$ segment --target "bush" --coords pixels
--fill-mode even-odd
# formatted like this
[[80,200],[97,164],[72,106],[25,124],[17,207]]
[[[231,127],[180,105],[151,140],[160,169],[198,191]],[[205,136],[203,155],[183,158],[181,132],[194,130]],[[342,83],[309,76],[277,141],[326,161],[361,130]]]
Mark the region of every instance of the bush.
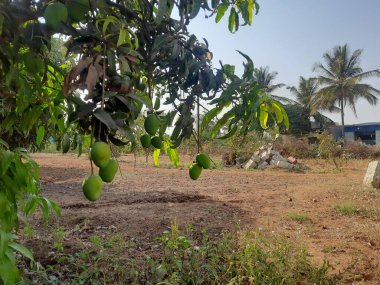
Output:
[[378,146],[374,146],[366,145],[362,143],[358,142],[350,142],[345,145],[343,149],[343,154],[345,158],[356,159],[366,159],[370,158],[371,159],[375,159],[380,157],[380,149]]
[[307,137],[298,138],[293,136],[281,136],[274,144],[274,149],[278,150],[283,156],[293,156],[297,158],[312,158],[316,157],[318,153],[316,145],[312,145],[308,143]]

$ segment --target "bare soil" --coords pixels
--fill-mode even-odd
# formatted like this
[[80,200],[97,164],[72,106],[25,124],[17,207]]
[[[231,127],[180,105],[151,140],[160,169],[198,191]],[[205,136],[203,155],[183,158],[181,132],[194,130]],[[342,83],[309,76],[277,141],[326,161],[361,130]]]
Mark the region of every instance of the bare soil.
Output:
[[[286,170],[270,169],[262,171],[258,170],[224,169],[205,170],[198,181],[192,181],[188,176],[187,167],[173,168],[166,167],[167,160],[163,159],[164,167],[157,168],[151,165],[144,164],[145,158],[140,157],[135,167],[132,156],[123,156],[119,158],[122,176],[119,173],[113,183],[105,185],[101,199],[95,203],[87,201],[80,190],[83,178],[91,172],[88,158],[71,155],[45,154],[32,155],[41,166],[43,194],[58,203],[62,208],[62,215],[59,221],[60,226],[68,230],[80,227],[81,239],[96,232],[103,231],[122,232],[140,243],[142,251],[149,249],[149,245],[155,237],[170,227],[171,223],[176,220],[182,228],[189,223],[200,229],[207,229],[211,235],[217,236],[224,230],[232,231],[238,227],[269,230],[305,245],[313,261],[320,264],[326,259],[334,266],[333,273],[341,273],[347,284],[353,284],[354,280],[362,280],[363,284],[380,284],[380,190],[372,190],[361,186],[368,162],[352,160],[344,163],[343,171],[336,171],[332,165],[323,161],[311,160],[301,162],[311,168],[305,172],[290,172]],[[334,206],[349,202],[363,209],[373,210],[373,216],[353,215],[344,215],[335,210]],[[42,248],[32,241],[29,241],[36,255],[42,259],[47,257]],[[310,221],[297,221],[290,218],[288,214],[299,214],[309,217]],[[43,223],[37,219],[34,223],[38,227]]]

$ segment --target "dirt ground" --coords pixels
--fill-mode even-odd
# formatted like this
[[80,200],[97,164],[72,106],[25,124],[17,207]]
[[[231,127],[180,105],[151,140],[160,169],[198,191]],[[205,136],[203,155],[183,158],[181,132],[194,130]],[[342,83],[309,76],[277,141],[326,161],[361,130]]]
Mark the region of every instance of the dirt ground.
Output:
[[[336,171],[333,166],[323,161],[300,161],[311,168],[304,173],[272,169],[262,171],[258,170],[224,169],[205,170],[198,181],[192,181],[188,176],[188,168],[182,167],[177,169],[165,166],[158,168],[144,164],[144,158],[140,158],[135,168],[132,156],[123,156],[119,158],[123,177],[119,173],[114,182],[105,186],[101,199],[94,203],[88,202],[83,195],[81,189],[82,180],[90,171],[89,161],[84,157],[78,158],[73,155],[43,154],[32,155],[41,166],[43,194],[58,203],[62,208],[62,216],[59,222],[62,227],[69,229],[85,223],[86,230],[81,233],[89,235],[102,228],[126,233],[130,237],[141,242],[142,250],[149,247],[151,240],[169,227],[175,219],[182,227],[190,223],[199,228],[207,229],[211,234],[218,235],[224,230],[234,230],[237,226],[253,229],[265,229],[281,234],[306,246],[313,261],[321,264],[325,258],[334,266],[333,273],[343,273],[348,284],[352,284],[354,280],[363,280],[361,284],[380,284],[380,190],[372,190],[361,186],[368,161],[350,161],[345,163],[342,171]],[[356,205],[362,209],[372,210],[373,216],[341,214],[333,208],[343,203]],[[298,221],[288,215],[297,214],[311,219],[304,221]]]

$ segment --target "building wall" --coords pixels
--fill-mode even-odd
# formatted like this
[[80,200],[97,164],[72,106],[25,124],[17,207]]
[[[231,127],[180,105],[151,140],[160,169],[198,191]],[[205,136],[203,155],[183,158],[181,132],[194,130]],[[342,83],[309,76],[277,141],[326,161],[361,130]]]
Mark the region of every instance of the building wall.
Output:
[[376,144],[380,144],[380,130],[377,130],[375,134],[376,136]]
[[345,132],[345,139],[347,142],[354,141],[355,138],[354,133],[355,132]]

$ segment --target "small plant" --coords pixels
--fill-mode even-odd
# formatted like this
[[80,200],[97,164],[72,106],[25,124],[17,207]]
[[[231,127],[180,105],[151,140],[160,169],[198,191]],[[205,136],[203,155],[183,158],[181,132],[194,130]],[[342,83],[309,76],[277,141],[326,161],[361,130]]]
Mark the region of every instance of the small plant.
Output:
[[302,223],[307,222],[311,222],[311,218],[308,215],[299,213],[290,213],[286,216],[290,219],[294,221],[296,221]]
[[332,253],[336,252],[336,247],[331,245],[326,245],[322,250],[322,252],[327,253]]
[[343,203],[341,204],[335,205],[334,208],[338,213],[340,213],[344,215],[359,215],[361,211],[360,208],[355,205],[351,203]]
[[16,242],[17,238],[16,234],[19,227],[19,217],[23,214],[26,216],[31,215],[38,208],[40,208],[45,219],[47,221],[51,210],[59,213],[60,209],[55,203],[45,198],[40,195],[40,185],[39,183],[40,173],[38,165],[29,157],[24,149],[19,148],[11,151],[6,143],[0,139],[0,284],[16,284],[20,279],[20,274],[17,265],[17,257],[16,252],[22,256],[34,262],[33,256],[29,249]]

